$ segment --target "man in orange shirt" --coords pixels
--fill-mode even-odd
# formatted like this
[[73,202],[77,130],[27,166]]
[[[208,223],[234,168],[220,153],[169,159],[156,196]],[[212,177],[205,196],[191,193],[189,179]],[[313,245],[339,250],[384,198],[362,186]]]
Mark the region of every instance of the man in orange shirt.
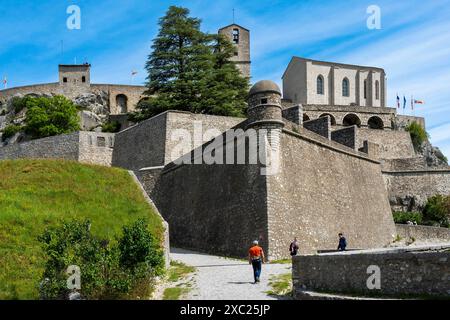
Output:
[[258,241],[256,239],[253,243],[253,245],[249,250],[249,264],[251,264],[253,268],[255,284],[259,282],[260,282],[260,278],[262,266],[263,265],[261,264],[265,262],[265,258],[263,249],[258,245]]

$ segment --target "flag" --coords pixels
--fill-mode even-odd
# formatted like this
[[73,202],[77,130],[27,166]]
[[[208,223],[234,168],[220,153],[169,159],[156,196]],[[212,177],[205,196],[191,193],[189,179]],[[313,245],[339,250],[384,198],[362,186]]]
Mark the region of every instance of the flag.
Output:
[[424,104],[426,103],[422,100],[414,100],[414,104]]
[[403,109],[407,108],[406,107],[406,104],[407,100],[405,96],[404,95],[403,104]]
[[400,99],[397,93],[397,107],[400,108]]

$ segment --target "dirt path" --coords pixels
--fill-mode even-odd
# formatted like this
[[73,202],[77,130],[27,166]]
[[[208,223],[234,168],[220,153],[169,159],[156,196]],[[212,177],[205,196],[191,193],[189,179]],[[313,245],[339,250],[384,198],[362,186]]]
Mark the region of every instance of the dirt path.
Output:
[[291,264],[264,264],[262,269],[261,282],[258,284],[253,284],[253,274],[252,267],[245,261],[229,259],[185,250],[172,248],[171,251],[171,259],[179,261],[196,268],[195,283],[194,289],[189,294],[187,299],[196,300],[265,300],[278,299],[275,297],[269,296],[266,292],[272,289],[269,285],[269,278],[274,275],[285,274],[291,272]]

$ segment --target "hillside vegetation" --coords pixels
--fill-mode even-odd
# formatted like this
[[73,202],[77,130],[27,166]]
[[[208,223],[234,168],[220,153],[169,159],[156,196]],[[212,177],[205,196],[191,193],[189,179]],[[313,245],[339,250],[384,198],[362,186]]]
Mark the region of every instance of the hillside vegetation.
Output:
[[121,234],[123,226],[143,217],[148,221],[150,232],[161,241],[163,230],[162,221],[145,200],[140,190],[126,170],[79,164],[75,162],[55,160],[18,160],[0,162],[0,299],[39,299],[39,284],[45,265],[44,254],[37,237],[42,234],[47,227],[60,225],[63,220],[72,219],[82,220],[87,218],[92,224],[92,234],[113,241]]

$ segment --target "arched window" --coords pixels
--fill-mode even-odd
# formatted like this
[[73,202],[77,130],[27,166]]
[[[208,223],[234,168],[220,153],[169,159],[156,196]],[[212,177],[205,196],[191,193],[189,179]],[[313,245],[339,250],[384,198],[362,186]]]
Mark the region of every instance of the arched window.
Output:
[[328,113],[325,113],[319,116],[321,117],[318,118],[329,116],[331,121],[331,125],[334,125],[332,126],[336,125],[336,120],[334,116]]
[[124,114],[128,112],[127,105],[128,100],[127,96],[123,94],[120,94],[116,96],[116,106],[118,111],[122,114]]
[[381,118],[376,116],[372,116],[374,117],[369,118],[368,123],[369,128],[374,129],[384,129],[384,124]]
[[375,83],[375,90],[376,100],[379,100],[380,95],[379,92],[379,88],[380,90],[379,86],[379,82],[378,79]]
[[364,80],[364,99],[367,99],[367,80]]
[[357,115],[355,114],[348,114],[344,117],[343,122],[343,126],[350,126],[355,125],[359,127],[361,126],[361,121]]
[[348,97],[350,96],[349,91],[349,80],[346,78],[344,78],[342,82],[342,94],[344,97]]
[[324,94],[324,80],[322,75],[319,75],[317,78],[317,94],[322,95]]

